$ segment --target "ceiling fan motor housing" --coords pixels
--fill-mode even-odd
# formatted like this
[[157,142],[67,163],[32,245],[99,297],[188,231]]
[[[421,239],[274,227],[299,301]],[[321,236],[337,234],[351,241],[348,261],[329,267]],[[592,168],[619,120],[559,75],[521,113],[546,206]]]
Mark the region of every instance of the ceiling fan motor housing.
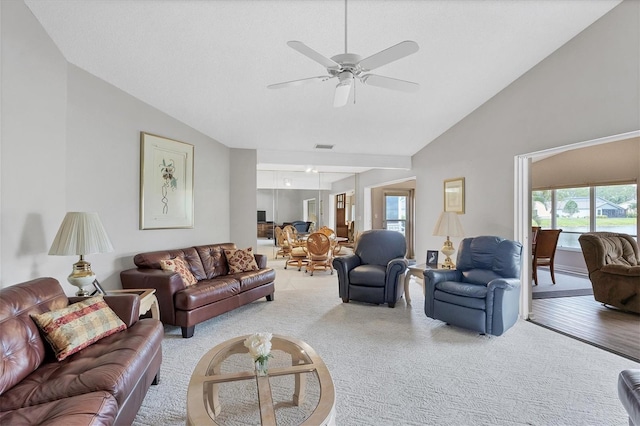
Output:
[[360,55],[354,54],[346,53],[344,54],[339,54],[332,57],[331,56],[331,60],[340,64],[340,69],[331,68],[327,68],[328,72],[333,76],[340,76],[343,72],[347,71],[354,76],[359,77],[363,71],[359,63],[362,59]]

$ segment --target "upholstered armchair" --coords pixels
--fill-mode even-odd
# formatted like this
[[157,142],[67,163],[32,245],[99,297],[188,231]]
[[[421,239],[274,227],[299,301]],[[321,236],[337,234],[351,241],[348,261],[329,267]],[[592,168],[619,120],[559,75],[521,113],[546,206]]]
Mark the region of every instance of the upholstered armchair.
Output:
[[424,271],[425,296],[425,312],[428,317],[443,321],[449,324],[476,331],[482,334],[501,335],[517,322],[521,284],[520,277],[522,244],[495,236],[481,236],[462,239],[458,252],[456,269],[450,270],[429,269]]
[[354,249],[354,254],[337,257],[333,259],[333,266],[338,273],[339,285],[339,294],[345,304],[352,300],[377,304],[387,303],[390,308],[394,307],[396,302],[402,297],[404,287],[402,279],[407,268],[406,253],[406,241],[404,235],[396,231],[386,230],[370,230],[362,233]]
[[582,233],[579,240],[592,285],[595,300],[607,305],[613,306],[631,312],[640,313],[640,259],[638,245],[632,237],[626,234],[605,232]]

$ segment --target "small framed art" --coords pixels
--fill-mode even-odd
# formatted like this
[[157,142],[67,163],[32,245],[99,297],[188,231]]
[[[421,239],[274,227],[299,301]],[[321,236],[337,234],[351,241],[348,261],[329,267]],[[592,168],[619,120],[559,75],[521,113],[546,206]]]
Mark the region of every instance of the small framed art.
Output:
[[458,178],[448,179],[444,181],[444,212],[455,212],[461,214],[465,213],[465,181],[463,176]]
[[428,250],[427,253],[426,262],[427,266],[431,268],[436,269],[438,268],[438,251],[436,250]]

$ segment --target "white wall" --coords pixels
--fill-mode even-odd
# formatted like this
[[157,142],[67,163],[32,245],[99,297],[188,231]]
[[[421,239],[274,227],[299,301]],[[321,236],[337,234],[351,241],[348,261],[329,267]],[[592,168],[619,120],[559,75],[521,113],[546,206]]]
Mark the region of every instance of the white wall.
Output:
[[[493,234],[508,238],[514,237],[514,156],[578,142],[640,129],[640,2],[625,1],[424,148],[413,157],[413,173],[417,176],[416,199],[416,258],[430,248],[442,246],[442,238],[432,236],[431,232],[442,207],[442,182],[447,178],[465,176],[466,214],[459,216],[467,235]],[[363,173],[358,192],[372,183],[390,181],[390,171]],[[456,246],[460,239],[453,239]]]
[[53,275],[66,276],[70,272],[72,261],[62,270],[53,257],[47,256],[47,252],[63,216],[66,203],[67,169],[66,140],[67,63],[53,43],[22,2],[2,1],[0,6],[2,10],[1,43],[2,68],[1,73],[2,123],[0,147],[1,153],[1,205],[0,226],[1,264],[0,287],[40,276]]
[[[256,185],[256,150],[248,149],[231,149],[230,180],[230,196],[229,209],[219,209],[230,215],[230,241],[235,242],[238,248],[254,247],[254,252],[257,252],[257,200],[253,189]],[[251,192],[247,192],[247,188],[252,188]]]
[[[230,149],[223,145],[80,69],[68,64],[23,3],[2,1],[2,10],[2,206],[1,216],[2,272],[1,283],[3,287],[40,276],[52,276],[60,280],[68,294],[74,290],[65,280],[76,257],[54,257],[46,254],[66,211],[98,211],[115,249],[113,253],[92,255],[88,257],[100,281],[107,288],[120,288],[119,271],[133,266],[132,258],[135,253],[231,240],[230,221]],[[194,229],[139,230],[140,131],[147,132],[193,144],[195,155],[194,172],[195,224]],[[234,172],[252,174],[250,186],[233,185],[237,194],[253,193],[255,189],[255,159],[253,164],[242,164]],[[251,210],[251,224],[255,224],[255,204]]]

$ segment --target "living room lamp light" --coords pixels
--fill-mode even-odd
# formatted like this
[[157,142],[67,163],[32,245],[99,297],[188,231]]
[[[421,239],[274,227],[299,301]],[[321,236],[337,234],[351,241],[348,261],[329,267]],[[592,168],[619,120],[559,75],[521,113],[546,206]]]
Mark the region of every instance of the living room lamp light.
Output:
[[439,217],[438,221],[433,232],[433,236],[446,236],[446,240],[440,251],[447,257],[442,267],[445,269],[455,269],[455,265],[452,261],[450,257],[456,251],[449,237],[461,237],[465,235],[461,224],[458,218],[458,214],[454,212],[442,212]]
[[72,255],[80,255],[79,261],[74,264],[72,272],[67,278],[69,283],[79,288],[77,296],[88,296],[89,292],[83,288],[93,285],[96,276],[91,269],[91,264],[84,260],[84,256],[90,254],[112,252],[113,247],[97,213],[85,212],[68,212],[65,216],[50,249],[48,254],[65,256]]

